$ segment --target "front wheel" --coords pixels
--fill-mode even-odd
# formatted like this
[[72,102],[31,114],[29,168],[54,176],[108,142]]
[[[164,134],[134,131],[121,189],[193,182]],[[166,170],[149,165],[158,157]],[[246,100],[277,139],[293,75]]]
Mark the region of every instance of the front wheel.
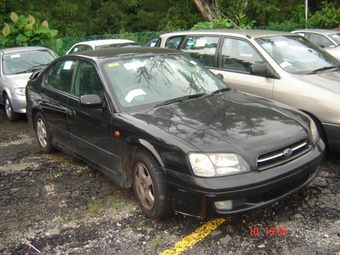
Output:
[[35,117],[35,127],[37,139],[39,144],[41,148],[44,153],[50,153],[54,151],[55,150],[53,146],[52,145],[52,138],[50,133],[45,119],[42,113],[37,113]]
[[7,94],[6,96],[5,94],[4,99],[4,108],[6,116],[9,121],[15,121],[19,119],[20,119],[20,114],[13,111],[12,105],[10,100]]
[[153,158],[147,153],[143,151],[138,151],[133,158],[132,163],[132,170],[133,190],[139,205],[143,212],[146,216],[152,219],[158,219],[166,217],[170,211],[170,203],[167,192],[166,187],[162,173],[161,173],[157,164]]

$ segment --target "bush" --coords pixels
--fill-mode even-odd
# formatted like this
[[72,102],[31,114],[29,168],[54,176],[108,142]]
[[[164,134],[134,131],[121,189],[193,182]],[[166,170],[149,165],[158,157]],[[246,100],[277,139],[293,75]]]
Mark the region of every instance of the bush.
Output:
[[61,41],[57,42],[54,41],[54,37],[58,34],[58,30],[53,30],[48,27],[48,22],[39,23],[31,14],[26,17],[22,15],[18,16],[16,13],[12,12],[10,18],[13,23],[5,23],[5,24],[0,35],[0,47],[32,46],[44,46],[50,48],[54,46],[61,47]]
[[313,28],[319,28],[332,29],[340,26],[340,7],[337,8],[334,3],[328,3],[324,2],[321,4],[325,5],[323,7],[320,11],[315,12],[315,14],[310,17],[308,23],[308,27]]

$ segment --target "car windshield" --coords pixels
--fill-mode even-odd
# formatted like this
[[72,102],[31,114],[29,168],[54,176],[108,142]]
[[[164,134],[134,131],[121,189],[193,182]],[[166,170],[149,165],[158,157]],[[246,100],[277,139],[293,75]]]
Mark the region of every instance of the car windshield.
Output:
[[104,69],[119,102],[120,107],[127,108],[126,110],[132,111],[143,108],[149,108],[164,104],[168,104],[180,101],[188,100],[209,94],[213,92],[220,91],[228,87],[222,81],[209,71],[193,60],[185,55],[172,54],[166,55],[158,55],[146,56],[138,58],[131,58],[117,61],[105,62]]
[[330,34],[329,37],[330,37],[338,44],[336,45],[340,45],[340,33],[335,33],[337,34]]
[[21,52],[6,54],[3,57],[3,71],[5,75],[10,75],[22,73],[30,73],[35,71],[44,69],[51,61],[55,59],[56,56],[51,52],[47,50],[33,50],[29,51]]
[[307,74],[319,69],[327,67],[336,67],[340,66],[340,61],[335,58],[327,52],[314,44],[303,37],[291,36],[276,36],[274,37],[258,38],[257,41],[272,57],[284,70],[291,73],[302,74]]

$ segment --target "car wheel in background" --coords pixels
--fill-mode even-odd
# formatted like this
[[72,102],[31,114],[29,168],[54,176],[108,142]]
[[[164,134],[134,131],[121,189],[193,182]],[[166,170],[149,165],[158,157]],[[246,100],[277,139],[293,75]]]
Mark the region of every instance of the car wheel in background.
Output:
[[5,94],[4,99],[4,109],[6,116],[9,121],[15,121],[19,119],[20,119],[20,114],[13,111],[13,109],[9,98],[8,95]]
[[152,219],[158,219],[163,218],[170,213],[170,203],[167,192],[163,177],[155,160],[147,153],[143,151],[138,151],[134,156],[132,160],[132,173],[133,187],[135,195],[141,209],[146,216]]
[[55,150],[53,146],[52,145],[52,138],[50,133],[47,127],[47,124],[43,114],[39,113],[37,113],[35,117],[35,129],[38,142],[41,148],[44,153],[50,153],[54,151]]

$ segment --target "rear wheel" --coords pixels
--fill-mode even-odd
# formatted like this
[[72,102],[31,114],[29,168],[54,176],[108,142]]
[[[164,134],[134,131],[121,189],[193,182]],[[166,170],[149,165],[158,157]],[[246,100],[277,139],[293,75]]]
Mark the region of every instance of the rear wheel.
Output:
[[4,98],[4,109],[6,116],[9,121],[15,121],[19,119],[20,119],[20,114],[13,111],[12,105],[10,100],[8,96],[9,95],[5,95]]
[[135,195],[141,209],[146,216],[152,219],[158,219],[163,218],[170,213],[170,203],[167,192],[166,187],[162,173],[161,173],[157,164],[153,158],[147,153],[143,151],[138,151],[134,156],[132,160],[132,173],[133,187]]
[[42,113],[37,113],[35,117],[35,127],[37,139],[39,144],[41,148],[44,153],[50,153],[54,151],[55,150],[53,146],[52,145],[52,138],[50,133],[48,129],[47,123]]

